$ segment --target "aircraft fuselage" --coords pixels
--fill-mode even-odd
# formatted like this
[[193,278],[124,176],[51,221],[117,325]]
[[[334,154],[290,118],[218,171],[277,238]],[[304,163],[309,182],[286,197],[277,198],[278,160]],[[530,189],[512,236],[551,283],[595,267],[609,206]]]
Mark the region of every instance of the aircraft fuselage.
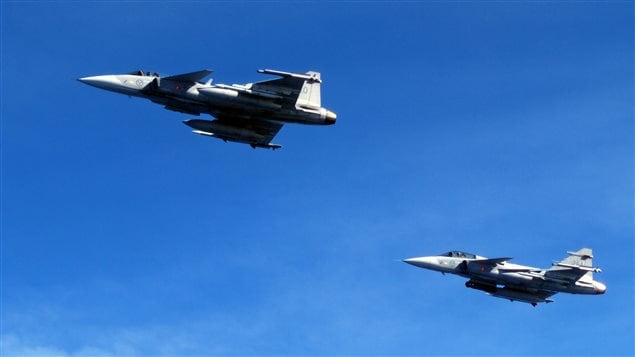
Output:
[[[592,272],[600,272],[600,269],[582,265],[572,265],[565,262],[554,263],[554,267],[549,269],[543,269],[506,262],[511,258],[488,259],[484,257],[456,251],[437,256],[429,256],[406,259],[403,262],[422,268],[436,271],[446,274],[453,274],[471,279],[466,283],[466,287],[484,291],[492,296],[530,303],[534,304],[538,302],[552,302],[548,297],[559,292],[575,294],[584,294],[591,295],[604,294],[606,290],[606,285],[592,279]],[[460,256],[445,256],[447,255],[462,255]]]
[[203,83],[173,80],[156,76],[125,74],[120,75],[104,75],[81,78],[80,81],[95,87],[122,94],[149,99],[156,103],[164,105],[167,109],[190,114],[197,115],[204,113],[217,117],[228,116],[249,119],[254,117],[265,118],[285,123],[295,123],[319,125],[329,125],[335,123],[336,116],[333,112],[321,107],[299,107],[288,105],[281,96],[264,92],[255,92],[246,86]]

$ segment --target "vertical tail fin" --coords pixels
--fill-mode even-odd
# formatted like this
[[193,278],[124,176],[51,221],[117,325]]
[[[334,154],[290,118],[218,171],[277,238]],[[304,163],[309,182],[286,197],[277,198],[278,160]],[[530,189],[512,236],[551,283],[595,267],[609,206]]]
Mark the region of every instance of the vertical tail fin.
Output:
[[321,100],[320,85],[321,81],[319,72],[310,71],[305,73],[312,78],[305,80],[298,97],[296,103],[296,107],[301,107],[313,109],[321,108]]
[[592,261],[593,257],[591,249],[587,248],[583,248],[576,252],[566,252],[570,255],[564,259],[560,263],[579,266],[584,267],[593,267]]
[[[569,255],[558,263],[562,264],[587,268],[593,268],[592,260],[593,260],[592,250],[588,248],[583,248],[575,252],[567,252]],[[593,281],[593,271],[589,270],[580,277],[579,280],[584,281]]]

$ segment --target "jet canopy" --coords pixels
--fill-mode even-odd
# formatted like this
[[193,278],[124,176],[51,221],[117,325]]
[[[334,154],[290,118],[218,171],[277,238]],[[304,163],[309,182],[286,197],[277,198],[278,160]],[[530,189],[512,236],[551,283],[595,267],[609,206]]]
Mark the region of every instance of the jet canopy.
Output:
[[474,254],[469,253],[460,251],[451,251],[444,253],[440,254],[440,256],[448,257],[463,258],[472,259],[476,259],[476,255]]
[[160,77],[160,74],[155,72],[139,70],[137,70],[135,71],[131,72],[128,74],[140,76],[157,77]]

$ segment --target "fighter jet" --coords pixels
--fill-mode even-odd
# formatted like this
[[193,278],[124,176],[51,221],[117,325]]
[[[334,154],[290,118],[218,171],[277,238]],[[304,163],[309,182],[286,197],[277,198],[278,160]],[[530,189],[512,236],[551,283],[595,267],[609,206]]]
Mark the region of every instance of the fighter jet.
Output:
[[542,269],[508,263],[512,258],[488,258],[460,251],[452,251],[435,256],[429,256],[406,259],[402,261],[415,266],[445,273],[455,274],[470,279],[465,283],[466,287],[483,291],[491,296],[530,304],[535,307],[538,303],[547,303],[555,301],[549,298],[559,292],[577,294],[604,294],[606,290],[606,285],[593,279],[593,272],[602,272],[599,268],[592,266],[592,249],[584,248],[576,252],[568,252],[568,256],[561,261],[552,263],[552,267],[548,269]]
[[131,96],[145,98],[170,110],[198,116],[204,113],[212,115],[215,120],[191,119],[183,122],[193,128],[193,133],[223,140],[248,144],[255,148],[279,149],[280,145],[270,142],[285,123],[324,125],[335,124],[337,114],[321,106],[320,84],[321,80],[319,72],[310,71],[303,74],[263,69],[257,72],[278,76],[276,79],[253,83],[228,85],[222,84],[212,84],[212,79],[202,82],[213,71],[207,70],[163,77],[154,72],[135,71],[127,74],[103,75],[80,78],[79,81],[95,87]]

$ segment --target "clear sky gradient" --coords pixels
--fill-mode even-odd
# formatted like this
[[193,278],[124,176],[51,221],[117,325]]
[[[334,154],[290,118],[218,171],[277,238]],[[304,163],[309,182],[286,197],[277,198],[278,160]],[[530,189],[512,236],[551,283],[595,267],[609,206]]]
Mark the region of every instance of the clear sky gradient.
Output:
[[[576,355],[634,355],[633,181],[634,9],[633,2],[408,2],[316,3],[272,2],[1,2],[1,169],[1,355]],[[174,74],[210,68],[217,83],[244,83],[272,78],[255,73],[257,68],[322,72],[322,104],[338,114],[337,125],[326,127],[286,125],[274,140],[285,148],[274,152],[193,135],[181,121],[192,116],[171,112],[149,102],[99,90],[75,81],[80,77],[144,69]],[[408,266],[399,259],[458,249],[490,257],[513,256],[514,262],[543,267],[582,247],[594,248],[595,263],[605,271],[595,277],[609,286],[605,296],[555,295],[555,303],[536,307],[494,298],[464,287],[464,280]]]

